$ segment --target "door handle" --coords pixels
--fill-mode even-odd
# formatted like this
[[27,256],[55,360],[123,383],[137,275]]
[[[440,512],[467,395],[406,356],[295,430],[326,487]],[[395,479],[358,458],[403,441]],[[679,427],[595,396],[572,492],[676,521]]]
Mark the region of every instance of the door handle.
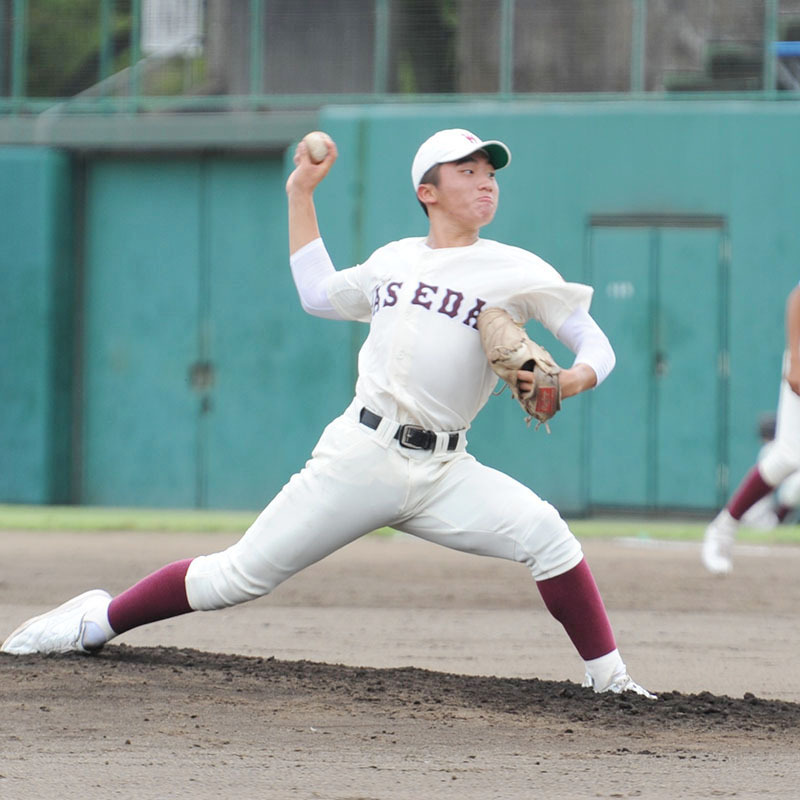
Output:
[[189,371],[189,380],[190,384],[195,391],[204,392],[208,390],[214,385],[215,373],[212,362],[200,360],[190,366]]

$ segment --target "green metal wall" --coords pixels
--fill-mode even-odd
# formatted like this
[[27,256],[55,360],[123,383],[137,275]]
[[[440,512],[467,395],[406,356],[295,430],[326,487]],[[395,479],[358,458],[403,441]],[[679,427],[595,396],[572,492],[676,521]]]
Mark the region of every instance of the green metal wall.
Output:
[[0,321],[0,501],[36,503],[65,502],[70,494],[71,407],[73,340],[72,336],[73,288],[71,225],[72,209],[70,161],[63,153],[37,148],[4,148],[0,150]]
[[[323,234],[337,266],[353,265],[387,240],[425,233],[426,221],[413,196],[408,168],[419,141],[442,127],[463,126],[510,144],[513,163],[500,174],[501,210],[484,235],[534,250],[568,278],[595,285],[594,313],[609,333],[620,360],[602,389],[570,401],[553,423],[553,435],[525,430],[521,413],[507,395],[491,399],[469,436],[475,456],[518,477],[570,514],[602,507],[714,509],[756,457],[756,417],[777,404],[785,295],[800,276],[798,217],[800,111],[791,103],[583,103],[328,107],[317,122],[337,139],[341,157],[316,197]],[[44,149],[0,150],[0,283],[8,312],[2,316],[0,499],[12,502],[79,502],[118,505],[258,508],[265,503],[306,459],[321,429],[350,400],[355,355],[366,326],[313,319],[300,310],[288,268],[284,184],[291,157],[201,155],[94,158],[88,161],[83,201],[72,208],[69,155]],[[72,268],[70,232],[80,241],[80,269]],[[543,336],[557,356],[568,362],[565,349]]]

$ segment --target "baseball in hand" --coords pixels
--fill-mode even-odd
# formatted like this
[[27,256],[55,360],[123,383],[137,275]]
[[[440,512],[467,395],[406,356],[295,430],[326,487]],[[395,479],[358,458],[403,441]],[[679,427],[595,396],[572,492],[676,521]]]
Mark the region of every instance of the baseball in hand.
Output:
[[307,134],[303,140],[306,145],[310,158],[313,163],[319,163],[324,160],[328,153],[327,135],[319,131],[314,131]]

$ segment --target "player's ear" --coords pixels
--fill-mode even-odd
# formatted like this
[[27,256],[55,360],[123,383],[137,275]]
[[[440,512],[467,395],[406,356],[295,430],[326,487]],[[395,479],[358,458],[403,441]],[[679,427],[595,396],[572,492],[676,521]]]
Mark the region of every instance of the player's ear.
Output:
[[436,202],[437,194],[437,190],[435,185],[431,183],[424,183],[417,187],[417,198],[422,204],[427,205]]

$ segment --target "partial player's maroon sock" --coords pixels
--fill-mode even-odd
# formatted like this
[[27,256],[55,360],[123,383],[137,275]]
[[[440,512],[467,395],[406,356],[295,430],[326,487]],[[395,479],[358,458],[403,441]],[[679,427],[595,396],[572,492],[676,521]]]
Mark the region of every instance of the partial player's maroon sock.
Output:
[[142,625],[180,615],[192,611],[188,601],[185,586],[185,576],[192,559],[186,559],[168,565],[153,573],[113,599],[108,608],[108,621],[114,631],[118,634]]
[[786,518],[792,509],[790,506],[784,505],[779,505],[775,512],[779,522],[783,522]]
[[757,465],[747,474],[727,505],[728,511],[734,519],[740,520],[746,511],[762,498],[772,492],[774,488],[765,482],[759,471]]
[[589,660],[601,657],[616,649],[616,642],[606,610],[590,569],[584,558],[577,566],[567,572],[555,577],[537,582],[537,586],[548,610],[564,627],[569,637],[584,660]]

